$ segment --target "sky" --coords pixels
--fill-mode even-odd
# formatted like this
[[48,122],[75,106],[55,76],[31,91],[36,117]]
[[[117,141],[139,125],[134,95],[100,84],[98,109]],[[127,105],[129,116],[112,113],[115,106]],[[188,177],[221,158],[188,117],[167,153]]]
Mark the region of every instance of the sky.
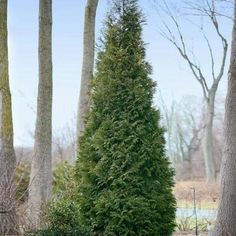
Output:
[[[10,83],[12,95],[13,110],[14,138],[15,146],[32,146],[36,117],[36,109],[38,78],[38,0],[8,0],[8,24],[9,58]],[[83,23],[86,0],[53,0],[53,81],[54,85],[53,98],[53,132],[58,134],[62,130],[75,119],[77,108],[80,86],[81,69],[82,61]],[[144,26],[143,37],[146,44],[147,54],[147,59],[153,68],[152,79],[157,81],[158,87],[157,93],[155,94],[154,105],[160,106],[159,92],[160,90],[164,101],[169,106],[173,100],[179,101],[184,97],[195,96],[201,100],[202,92],[199,85],[194,78],[186,63],[179,55],[175,48],[166,39],[161,36],[160,31],[163,27],[162,21],[169,23],[169,18],[163,14],[159,15],[151,0],[139,0],[140,6],[144,14],[146,21]],[[191,22],[185,19],[185,17],[180,18],[181,28],[183,32],[188,46],[192,50],[206,76],[210,81],[210,69],[209,52],[198,28],[194,25],[204,21],[205,29],[215,53],[216,63],[216,68],[221,54],[221,45],[216,36],[210,24],[206,21],[194,16],[190,16]],[[96,34],[96,39],[100,38],[106,16],[111,4],[111,0],[100,0],[97,11]],[[220,20],[220,25],[223,33],[230,43],[231,38],[232,22],[225,18]],[[227,72],[220,84],[218,95],[224,98],[226,92],[227,82]],[[183,0],[169,0],[176,6],[181,9]],[[228,60],[227,58],[226,73],[228,68]]]

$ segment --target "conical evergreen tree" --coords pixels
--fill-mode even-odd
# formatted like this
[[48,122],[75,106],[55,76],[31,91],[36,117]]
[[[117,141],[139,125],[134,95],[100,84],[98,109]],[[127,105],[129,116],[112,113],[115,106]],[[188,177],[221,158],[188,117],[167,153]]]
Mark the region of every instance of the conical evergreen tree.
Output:
[[92,102],[92,108],[88,117],[85,131],[80,141],[80,150],[77,162],[77,169],[79,184],[79,197],[82,220],[92,228],[93,235],[133,235],[164,236],[171,235],[175,226],[175,200],[172,194],[173,180],[173,172],[165,155],[165,142],[162,129],[159,124],[160,112],[152,107],[152,101],[155,87],[155,83],[150,78],[151,67],[145,60],[145,50],[142,38],[142,27],[143,19],[136,0],[116,0],[112,12],[108,18],[102,48],[98,55],[97,66],[91,98]]

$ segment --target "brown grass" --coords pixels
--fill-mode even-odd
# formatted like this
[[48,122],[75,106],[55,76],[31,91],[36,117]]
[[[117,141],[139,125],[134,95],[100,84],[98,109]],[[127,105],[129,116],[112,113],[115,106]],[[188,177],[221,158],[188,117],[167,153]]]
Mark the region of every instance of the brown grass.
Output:
[[195,188],[196,194],[196,202],[207,202],[211,203],[214,202],[218,202],[219,196],[219,184],[217,183],[212,183],[210,184],[203,181],[182,181],[180,182],[176,182],[176,184],[174,188],[174,193],[178,202],[185,201],[192,202],[193,200],[193,188]]
[[[196,235],[194,233],[182,232],[177,232],[179,233],[174,233],[173,236],[191,236]],[[199,235],[203,236],[207,236],[209,234],[205,233],[202,233]]]

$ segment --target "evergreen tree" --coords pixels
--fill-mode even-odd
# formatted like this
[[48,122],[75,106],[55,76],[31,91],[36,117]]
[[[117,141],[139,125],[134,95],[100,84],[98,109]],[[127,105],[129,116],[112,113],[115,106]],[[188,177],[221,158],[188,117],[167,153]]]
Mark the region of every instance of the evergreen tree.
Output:
[[165,155],[165,142],[162,129],[159,124],[160,115],[158,110],[152,108],[152,101],[155,88],[155,84],[150,77],[151,67],[145,60],[145,50],[142,38],[142,29],[143,19],[136,0],[116,0],[106,23],[103,44],[97,59],[97,71],[95,75],[91,97],[92,107],[87,119],[85,131],[80,141],[80,150],[77,162],[77,169],[79,185],[79,196],[81,215],[83,222],[91,227],[94,235],[133,235],[164,236],[171,235],[175,226],[175,200],[172,193],[173,181],[173,172]]

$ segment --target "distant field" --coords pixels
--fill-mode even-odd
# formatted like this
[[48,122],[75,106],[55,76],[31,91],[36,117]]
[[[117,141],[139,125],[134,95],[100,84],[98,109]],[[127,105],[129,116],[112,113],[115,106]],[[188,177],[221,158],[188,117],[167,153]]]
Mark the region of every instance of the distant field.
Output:
[[196,204],[197,208],[204,209],[216,209],[218,205],[219,195],[219,184],[217,183],[208,184],[203,181],[179,181],[181,182],[176,182],[176,184],[174,188],[174,193],[176,197],[178,206],[180,208],[189,208],[193,207],[193,188],[195,188],[196,198]]

